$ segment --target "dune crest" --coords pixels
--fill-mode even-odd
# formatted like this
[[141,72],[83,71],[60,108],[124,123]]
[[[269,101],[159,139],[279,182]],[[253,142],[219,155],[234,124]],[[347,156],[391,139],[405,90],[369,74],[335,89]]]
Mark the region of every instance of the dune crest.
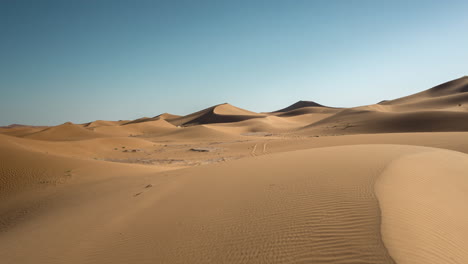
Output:
[[403,264],[410,263],[468,263],[468,230],[465,225],[468,221],[468,215],[466,209],[466,201],[468,201],[468,182],[466,176],[468,169],[468,155],[451,151],[439,150],[433,150],[402,157],[391,163],[385,170],[376,184],[376,192],[382,212],[382,232],[384,242],[393,258],[399,263]]
[[312,101],[303,101],[301,100],[285,108],[272,112],[272,113],[283,112],[287,112],[301,108],[308,107],[326,107],[322,105]]
[[58,141],[75,140],[80,140],[100,137],[105,136],[98,133],[96,133],[89,129],[85,128],[80,125],[78,125],[68,122],[61,125],[53,127],[50,127],[40,131],[24,136],[26,138],[42,140]]
[[260,114],[239,108],[236,107],[226,103],[210,107],[205,109],[179,118],[172,118],[168,121],[173,124],[179,126],[187,126],[204,124],[217,123],[237,122],[253,118],[258,118],[266,116],[261,114]]
[[105,263],[325,263],[342,264],[468,263],[468,217],[466,206],[468,187],[468,78],[464,77],[413,95],[381,103],[349,108],[332,108],[303,100],[273,113],[256,113],[227,104],[216,105],[182,117],[166,113],[157,116],[115,121],[98,120],[82,124],[67,123],[51,127],[15,126],[0,128],[0,254],[2,263],[28,264],[43,263],[58,264]]

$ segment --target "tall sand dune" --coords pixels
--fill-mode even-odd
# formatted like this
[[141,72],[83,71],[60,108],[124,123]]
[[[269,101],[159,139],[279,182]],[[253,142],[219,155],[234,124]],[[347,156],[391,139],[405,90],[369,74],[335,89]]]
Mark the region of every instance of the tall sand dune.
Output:
[[208,108],[195,113],[191,114],[178,118],[172,118],[167,120],[174,125],[181,126],[186,126],[204,124],[215,123],[219,123],[236,122],[245,120],[253,118],[257,118],[264,117],[264,115],[253,112],[236,107],[229,104],[225,103]]
[[350,134],[373,133],[419,132],[431,132],[468,131],[468,123],[464,122],[468,117],[468,112],[452,111],[429,111],[397,112],[391,112],[387,111],[383,112],[377,111],[348,109],[331,116],[313,123],[298,130],[298,134],[306,135],[311,134]]
[[448,82],[422,92],[412,95],[389,101],[384,101],[378,104],[345,109],[337,112],[333,115],[319,121],[315,121],[297,131],[300,135],[312,134],[336,134],[383,133],[406,132],[418,132],[457,131],[468,131],[468,127],[465,121],[468,115],[468,77],[463,77],[452,81]]
[[124,263],[359,263],[468,264],[468,215],[467,211],[468,189],[468,77],[464,77],[416,94],[382,103],[349,108],[332,108],[303,100],[276,112],[259,114],[223,103],[185,116],[164,114],[127,121],[97,121],[77,125],[70,123],[52,127],[15,126],[0,128],[0,263],[26,264],[47,263],[113,264]]
[[439,85],[427,90],[411,95],[400,98],[394,100],[386,101],[381,104],[385,105],[391,105],[404,104],[421,100],[437,97],[441,97],[448,96],[456,94],[460,94],[468,92],[468,75],[463,77],[459,78]]

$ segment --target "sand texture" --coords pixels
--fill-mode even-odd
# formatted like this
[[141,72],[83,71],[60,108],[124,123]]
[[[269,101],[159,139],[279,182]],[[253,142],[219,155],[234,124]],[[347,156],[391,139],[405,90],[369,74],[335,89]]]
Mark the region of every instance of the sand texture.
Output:
[[227,104],[221,104],[187,115],[162,114],[151,117],[117,121],[100,120],[79,124],[69,123],[48,127],[13,125],[0,128],[0,263],[12,264],[61,263],[331,263],[375,264],[380,263],[433,263],[468,264],[468,77],[463,77],[416,94],[371,105],[349,108],[328,107],[311,101],[300,101],[278,111],[257,113]]

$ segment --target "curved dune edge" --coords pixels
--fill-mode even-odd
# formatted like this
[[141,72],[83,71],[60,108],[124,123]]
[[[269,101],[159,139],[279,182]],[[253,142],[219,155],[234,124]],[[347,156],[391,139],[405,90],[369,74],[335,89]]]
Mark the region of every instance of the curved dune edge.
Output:
[[[45,206],[48,214],[39,214],[6,233],[0,237],[0,254],[7,263],[335,263],[350,263],[389,264],[394,262],[384,245],[380,236],[381,228],[379,204],[373,191],[375,180],[388,162],[406,153],[420,152],[420,147],[392,145],[353,145],[294,151],[219,164],[165,172],[163,178],[157,175],[140,177],[134,172],[128,177],[121,177],[83,186],[75,185],[56,195],[52,206]],[[144,188],[151,183],[152,188]]]
[[380,206],[382,214],[382,236],[384,243],[393,259],[399,264],[416,263],[434,264],[439,263],[468,263],[468,230],[465,226],[468,222],[468,212],[467,208],[468,196],[468,155],[461,153],[444,150],[435,150],[419,153],[403,156],[391,163],[384,171],[376,181],[375,190]]
[[[0,254],[4,263],[256,263],[386,263],[466,263],[466,221],[467,179],[463,174],[468,167],[468,156],[456,152],[432,148],[401,145],[382,145],[375,144],[327,147],[286,152],[223,163],[152,174],[152,168],[117,165],[102,162],[46,157],[56,164],[62,164],[51,177],[62,174],[68,168],[72,168],[76,182],[57,189],[43,200],[32,195],[27,197],[37,202],[37,209],[25,219],[6,223],[0,241]],[[26,157],[23,148],[11,143],[7,147]],[[45,158],[39,159],[34,152],[30,157],[43,166]],[[10,166],[10,171],[18,171],[19,165]],[[20,211],[28,207],[17,207],[13,207]],[[108,175],[104,181],[101,175]]]

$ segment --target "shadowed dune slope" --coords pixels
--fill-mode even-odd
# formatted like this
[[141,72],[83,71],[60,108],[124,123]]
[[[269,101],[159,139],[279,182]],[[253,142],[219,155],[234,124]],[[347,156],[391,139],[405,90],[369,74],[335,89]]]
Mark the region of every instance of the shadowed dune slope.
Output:
[[116,126],[125,123],[125,121],[113,121],[99,120],[95,120],[97,121],[90,122],[83,125],[84,127],[88,128],[92,128],[104,126]]
[[180,116],[167,113],[164,113],[157,116],[149,118],[150,117],[144,117],[140,118],[130,121],[124,123],[123,125],[127,125],[131,124],[147,122],[161,120],[169,120],[174,119],[182,117]]
[[402,112],[422,110],[435,110],[458,111],[468,111],[468,78],[467,76],[442,84],[428,90],[408,96],[393,100],[380,103],[383,106],[387,106],[394,111],[398,111]]
[[300,129],[298,133],[303,135],[312,134],[346,134],[369,133],[417,132],[465,131],[468,131],[468,124],[466,121],[468,117],[468,77],[464,77],[440,85],[430,89],[413,95],[390,101],[386,101],[378,104],[345,109],[336,113],[332,116],[310,124]]
[[430,98],[447,96],[456,94],[460,94],[468,92],[468,76],[465,76],[458,79],[453,80],[439,85],[427,90],[411,95],[400,98],[393,100],[383,102],[380,104],[386,105],[390,105],[403,104]]
[[183,117],[167,114],[130,121],[98,121],[77,125],[71,123],[45,128],[16,126],[0,129],[0,262],[19,264],[46,263],[50,264],[189,263],[229,263],[414,264],[468,264],[468,140],[468,94],[468,77],[464,77],[416,94],[377,104],[344,109],[325,107],[313,102],[301,101],[277,112],[258,114],[223,103]]
[[121,125],[126,125],[140,123],[152,121],[158,120],[160,118],[156,117],[152,117],[152,118],[147,117],[144,117],[140,118],[127,122]]
[[343,109],[338,108],[322,107],[301,107],[303,108],[299,108],[285,112],[281,112],[276,116],[283,117],[287,117],[304,115],[309,114],[329,114],[336,113],[342,110]]
[[238,108],[229,104],[225,103],[208,108],[195,113],[178,118],[174,118],[168,119],[169,122],[177,126],[187,126],[203,124],[217,123],[221,123],[236,122],[245,120],[253,118],[258,118],[266,116],[261,114]]
[[346,109],[339,111],[333,115],[318,121],[312,123],[298,130],[299,135],[328,134],[339,135],[343,134],[411,132],[429,132],[468,131],[468,124],[466,121],[468,117],[468,77],[464,77],[440,85],[422,92],[390,101],[385,101],[378,104],[351,108]]
[[312,101],[299,101],[285,108],[272,112],[273,113],[283,112],[287,112],[301,108],[308,107],[326,107],[322,105]]
[[408,132],[435,132],[468,131],[468,112],[448,111],[418,111],[401,113],[397,112],[389,112],[369,111],[353,109],[347,109],[337,114],[321,120],[298,130],[298,134],[308,135],[309,134],[357,134]]
[[277,116],[269,116],[262,118],[258,118],[241,121],[234,123],[227,123],[213,124],[207,125],[208,127],[230,133],[235,133],[240,134],[261,132],[274,133],[287,133],[292,132],[301,127],[309,123],[313,120],[317,120],[326,117],[322,114],[313,114],[309,115],[303,115],[299,117],[286,118],[282,118]]
[[168,120],[178,118],[182,116],[168,113],[165,113],[161,114],[155,117]]

